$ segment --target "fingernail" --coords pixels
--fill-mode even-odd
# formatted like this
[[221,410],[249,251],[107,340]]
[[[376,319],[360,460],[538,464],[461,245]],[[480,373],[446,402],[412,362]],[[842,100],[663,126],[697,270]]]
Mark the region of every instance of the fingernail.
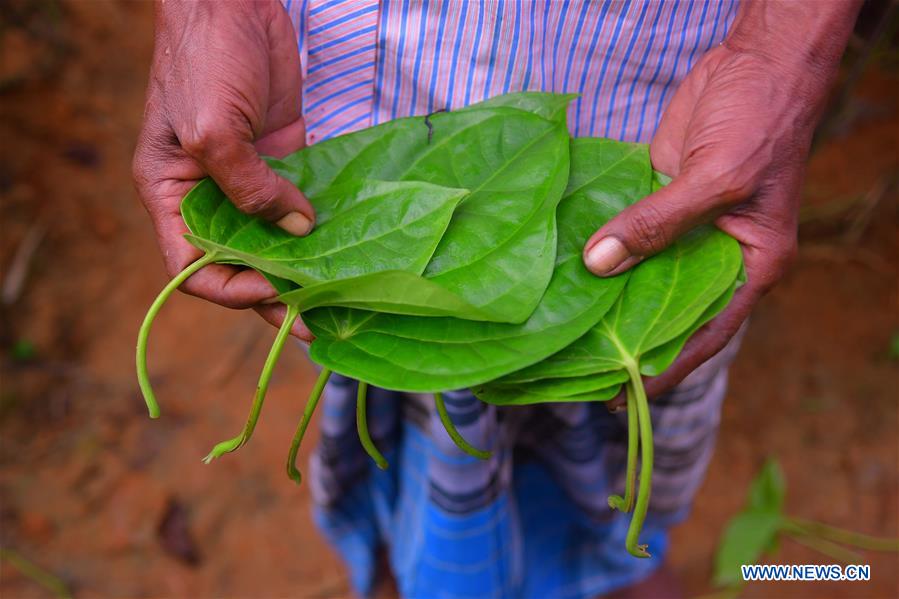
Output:
[[261,301],[260,304],[265,305],[275,304],[280,302],[279,301],[278,296],[270,298]]
[[619,266],[630,256],[629,252],[622,242],[616,238],[610,236],[602,239],[586,252],[585,263],[588,269],[595,274],[600,275],[607,274]]
[[313,227],[312,221],[300,212],[290,212],[277,221],[276,224],[285,231],[297,236],[304,236],[310,233]]

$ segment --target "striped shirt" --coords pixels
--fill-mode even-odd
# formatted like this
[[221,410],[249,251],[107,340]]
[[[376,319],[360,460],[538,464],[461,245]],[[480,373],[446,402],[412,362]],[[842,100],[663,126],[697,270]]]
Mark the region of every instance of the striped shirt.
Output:
[[599,136],[631,141],[648,141],[675,87],[702,54],[721,41],[736,13],[737,0],[699,0],[659,2],[628,0],[284,0],[295,25],[304,73],[304,107],[309,143],[404,116],[427,114],[440,109],[452,109],[510,91],[533,90],[581,93],[581,97],[569,109],[569,123],[575,136]]
[[[317,523],[348,565],[354,590],[367,595],[376,580],[379,551],[384,548],[401,593],[407,597],[446,597],[592,598],[638,581],[663,562],[668,528],[686,515],[711,456],[735,342],[651,406],[655,437],[655,469],[650,510],[641,540],[650,544],[654,560],[637,560],[623,550],[629,515],[610,511],[605,497],[624,490],[627,421],[596,404],[562,404],[509,408],[484,405],[466,391],[445,393],[448,412],[459,431],[475,445],[495,450],[490,460],[480,461],[459,452],[443,430],[431,398],[369,389],[368,416],[372,438],[391,463],[389,471],[377,470],[359,444],[355,426],[355,382],[335,375],[326,390],[320,417],[321,438],[308,471]],[[282,0],[295,25],[304,76],[303,107],[309,144],[396,118],[461,107],[508,91],[533,90],[580,93],[567,114],[572,135],[649,141],[678,83],[705,52],[723,39],[736,14],[736,0]]]

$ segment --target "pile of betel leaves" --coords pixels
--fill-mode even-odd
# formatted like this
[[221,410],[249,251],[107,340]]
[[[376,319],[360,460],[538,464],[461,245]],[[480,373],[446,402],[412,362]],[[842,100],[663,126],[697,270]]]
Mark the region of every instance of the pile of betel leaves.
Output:
[[432,393],[446,430],[463,450],[482,459],[490,455],[467,444],[452,425],[439,392],[469,387],[484,402],[500,405],[609,400],[626,388],[629,441],[625,494],[608,499],[611,507],[633,513],[626,549],[636,556],[649,556],[637,539],[648,507],[653,459],[652,428],[641,375],[657,375],[670,365],[690,335],[726,306],[743,277],[741,251],[736,241],[714,228],[697,229],[661,253],[618,276],[599,279],[582,264],[582,247],[591,234],[627,206],[665,184],[666,178],[651,168],[647,146],[604,139],[569,138],[565,115],[571,95],[526,92],[501,96],[457,111],[400,119],[316,144],[269,165],[303,191],[315,207],[318,225],[310,235],[296,238],[273,225],[240,213],[209,178],[201,182],[182,200],[181,212],[191,232],[186,238],[206,254],[172,280],[151,307],[139,334],[137,356],[138,378],[152,417],[159,413],[146,370],[146,346],[150,325],[165,299],[190,275],[208,263],[238,264],[256,269],[273,283],[288,311],[262,372],[247,424],[241,435],[216,445],[207,461],[246,444],[257,421],[270,376],[293,323],[300,314],[315,337],[309,356],[323,368],[299,424],[288,458],[288,473],[298,482],[295,455],[330,372],[359,379],[358,426],[362,444],[382,468],[387,465],[369,437],[365,422],[365,393],[368,384],[399,391]]

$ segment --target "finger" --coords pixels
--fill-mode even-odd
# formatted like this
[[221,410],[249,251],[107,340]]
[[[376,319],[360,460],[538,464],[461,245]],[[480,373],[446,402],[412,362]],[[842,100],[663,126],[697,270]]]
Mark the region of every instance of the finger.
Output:
[[301,148],[305,147],[305,124],[303,118],[298,118],[293,122],[282,128],[267,134],[255,142],[255,148],[259,154],[281,158],[296,151]]
[[612,399],[605,402],[605,406],[609,412],[613,414],[621,412],[626,409],[626,389],[622,388],[620,392]]
[[[176,145],[171,129],[156,110],[148,117],[133,158],[132,171],[136,189],[153,222],[168,274],[174,276],[201,256],[203,252],[186,241],[183,234],[189,232],[180,212],[181,199],[204,173],[197,164]],[[223,265],[209,265],[197,272],[179,287],[182,291],[230,308],[247,308],[278,294],[263,277],[254,271]]]
[[678,357],[671,366],[658,376],[644,378],[644,384],[648,398],[656,397],[670,390],[685,379],[692,372],[723,349],[739,330],[761,295],[759,290],[748,284],[737,291],[727,308],[720,314],[697,331],[687,342]]
[[[186,280],[179,289],[184,292],[229,308],[244,309],[276,296],[277,292],[265,278],[255,271],[228,265],[211,264],[203,268]],[[162,248],[167,271],[170,276],[175,275],[201,256],[202,252],[187,242],[183,236],[188,230],[179,213],[169,213],[157,216],[154,220],[160,247]]]
[[[258,306],[253,308],[264,320],[279,329],[286,314],[286,307],[282,304]],[[291,335],[307,343],[311,343],[315,338],[311,332],[302,321],[302,318],[298,318],[291,330]]]
[[212,264],[203,268],[187,280],[181,288],[184,292],[232,309],[245,309],[256,305],[277,295],[277,293],[264,277],[254,270],[227,265]]
[[314,226],[314,210],[303,194],[292,184],[278,175],[261,159],[252,143],[227,135],[212,133],[186,143],[182,141],[188,153],[198,160],[227,196],[242,212],[274,222],[289,233],[300,236],[308,234]]
[[[269,51],[269,102],[262,137],[270,131],[281,129],[300,119],[302,112],[302,66],[297,41],[297,35],[291,18],[280,2],[274,6],[268,5],[273,11],[268,37]],[[298,149],[301,145],[294,145],[285,154]],[[301,141],[306,141],[304,132]]]
[[729,192],[719,193],[710,188],[702,178],[689,172],[684,172],[667,186],[628,207],[596,232],[585,245],[583,259],[588,269],[597,276],[613,276],[630,268],[645,258],[663,250],[680,236],[700,224],[710,221],[735,204],[738,198],[731,198]]

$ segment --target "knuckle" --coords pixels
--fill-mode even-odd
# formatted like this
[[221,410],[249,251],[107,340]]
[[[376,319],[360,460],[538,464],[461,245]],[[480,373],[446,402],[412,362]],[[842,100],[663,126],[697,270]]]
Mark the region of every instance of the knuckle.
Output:
[[[229,309],[242,309],[248,307],[245,303],[240,301],[234,294],[229,294],[218,282],[214,282],[208,278],[201,280],[193,276],[185,281],[178,289],[187,294],[210,302]],[[174,268],[175,272],[169,275],[173,276],[178,273],[180,269]],[[198,274],[204,272],[201,270]]]
[[757,188],[757,177],[755,173],[740,166],[738,162],[725,157],[710,160],[699,175],[703,181],[704,186],[711,190],[715,203],[726,208],[732,208],[744,202],[754,194]]
[[247,214],[255,216],[265,216],[269,215],[275,203],[277,188],[275,182],[268,177],[254,181],[238,192],[233,200],[240,210]]
[[731,208],[738,206],[751,197],[755,190],[756,186],[752,177],[741,176],[738,172],[719,182],[718,189],[718,195],[719,203],[722,207]]
[[634,212],[628,222],[628,232],[630,236],[640,247],[644,252],[653,254],[662,250],[669,244],[668,236],[664,228],[662,214],[658,209],[649,203]]
[[185,152],[194,157],[200,158],[206,155],[210,146],[212,145],[211,134],[206,132],[194,130],[179,136],[179,141]]
[[228,143],[227,138],[222,135],[220,128],[214,126],[203,124],[202,120],[190,128],[178,135],[181,147],[190,155],[196,158],[201,159],[208,157],[211,153],[220,149]]
[[266,189],[256,188],[246,192],[239,197],[235,199],[235,202],[244,213],[254,216],[261,216],[267,213],[272,205],[272,195]]

